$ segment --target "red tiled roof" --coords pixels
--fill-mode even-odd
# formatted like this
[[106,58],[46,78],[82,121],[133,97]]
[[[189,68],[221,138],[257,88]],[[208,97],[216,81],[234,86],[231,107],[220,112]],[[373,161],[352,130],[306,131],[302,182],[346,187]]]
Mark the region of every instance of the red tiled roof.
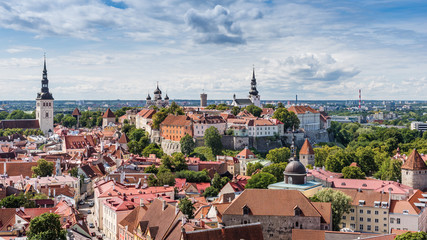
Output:
[[86,136],[80,135],[75,136],[69,135],[65,135],[64,138],[66,149],[81,149],[86,147],[87,146],[95,147],[95,143],[94,139],[92,135],[84,135]]
[[184,115],[177,115],[179,116],[172,115],[168,115],[165,119],[160,125],[163,126],[173,125],[176,126],[188,126],[192,124],[192,123],[189,117]]
[[313,155],[315,154],[313,149],[309,141],[307,140],[309,139],[305,139],[305,141],[302,147],[301,146],[300,154],[307,155]]
[[151,119],[152,117],[156,112],[156,110],[152,109],[143,109],[136,115],[138,115],[143,118],[146,118]]
[[244,148],[246,149],[243,149],[240,153],[236,155],[236,157],[238,156],[242,156],[247,159],[250,157],[248,156],[253,156],[255,159],[255,154],[250,150],[248,148]]
[[223,228],[219,228],[203,230],[199,230],[188,232],[183,232],[183,238],[187,240],[214,240],[218,239],[237,240],[245,239],[246,240],[263,240],[262,227],[260,223],[251,223],[253,224],[237,225],[231,226],[227,226]]
[[316,110],[315,110],[312,108],[308,106],[290,106],[292,107],[288,108],[288,111],[291,111],[295,113],[296,114],[304,114],[308,112],[315,113],[320,113]]
[[402,166],[401,168],[403,169],[414,170],[425,170],[427,169],[427,165],[426,164],[423,160],[421,156],[415,148],[411,154],[410,154],[408,158]]
[[129,141],[129,139],[125,133],[123,133],[118,141],[118,143],[123,144],[127,144]]
[[110,109],[109,107],[103,115],[103,118],[115,118],[115,115],[114,114]]
[[38,129],[40,128],[39,121],[36,119],[19,119],[15,120],[4,120],[0,121],[0,129],[16,128],[29,129]]
[[78,108],[75,108],[73,112],[72,111],[72,116],[80,116],[81,114]]

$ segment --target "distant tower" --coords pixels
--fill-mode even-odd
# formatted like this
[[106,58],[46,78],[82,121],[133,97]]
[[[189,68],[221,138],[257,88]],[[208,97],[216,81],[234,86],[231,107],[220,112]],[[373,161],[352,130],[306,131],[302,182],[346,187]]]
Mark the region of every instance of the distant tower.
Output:
[[37,93],[36,104],[36,119],[39,120],[40,129],[41,129],[45,136],[50,136],[53,132],[53,117],[54,119],[53,113],[53,109],[54,105],[53,102],[54,100],[52,95],[49,91],[46,64],[46,57],[44,57],[44,66],[42,78],[41,84],[42,82],[41,92]]
[[76,118],[77,122],[76,127],[79,128],[80,126],[79,122],[81,114],[78,108],[76,107],[72,113],[72,116]]
[[146,100],[146,105],[149,106],[152,104],[151,101],[151,97],[148,93]]
[[249,92],[249,98],[254,105],[258,107],[261,107],[260,97],[256,88],[257,82],[256,84],[255,71],[253,67],[253,76],[251,82],[251,90]]
[[300,150],[299,154],[301,163],[302,163],[306,168],[309,163],[312,166],[314,166],[315,162],[315,156],[314,151],[308,139],[305,139],[305,141],[303,145]]
[[401,169],[402,184],[409,186],[415,189],[419,189],[422,191],[427,188],[427,166],[419,153],[414,149],[402,166]]
[[297,107],[298,103],[298,95],[296,95],[295,104]]
[[206,107],[207,105],[207,94],[203,92],[204,93],[200,94],[200,107]]
[[360,111],[361,108],[361,89],[359,89],[359,106],[358,107]]
[[162,100],[162,96],[161,95],[162,93],[160,89],[159,88],[158,83],[157,81],[157,86],[155,91],[154,92],[154,101],[157,101]]
[[109,107],[106,112],[105,112],[103,116],[103,120],[102,127],[104,128],[110,124],[108,123],[115,123],[115,116],[114,114],[110,109]]

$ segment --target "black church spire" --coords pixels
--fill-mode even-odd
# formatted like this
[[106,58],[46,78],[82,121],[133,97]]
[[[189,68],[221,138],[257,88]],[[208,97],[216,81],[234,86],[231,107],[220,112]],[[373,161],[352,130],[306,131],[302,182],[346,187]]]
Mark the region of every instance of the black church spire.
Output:
[[251,90],[249,92],[250,95],[254,95],[257,96],[258,94],[258,92],[256,88],[256,81],[255,74],[255,70],[253,67],[253,74],[251,82]]
[[44,56],[44,66],[41,83],[42,84],[41,88],[41,92],[37,94],[37,99],[45,99],[47,100],[52,99],[53,101],[53,97],[51,93],[49,92],[48,83],[49,82],[47,76],[46,60],[46,56]]

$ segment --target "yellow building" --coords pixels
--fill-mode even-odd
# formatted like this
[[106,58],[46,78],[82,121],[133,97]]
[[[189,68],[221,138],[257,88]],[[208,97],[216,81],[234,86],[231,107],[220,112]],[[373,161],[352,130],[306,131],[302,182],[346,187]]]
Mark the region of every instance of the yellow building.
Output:
[[388,225],[389,221],[390,195],[387,193],[377,192],[369,190],[345,189],[336,189],[341,191],[352,198],[351,208],[349,213],[343,215],[340,228],[348,228],[354,231],[359,232],[388,233],[389,231]]

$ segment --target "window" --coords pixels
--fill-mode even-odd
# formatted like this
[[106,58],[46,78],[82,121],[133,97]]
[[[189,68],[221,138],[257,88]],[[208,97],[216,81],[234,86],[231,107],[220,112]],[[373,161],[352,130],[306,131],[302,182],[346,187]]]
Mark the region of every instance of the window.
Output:
[[354,221],[355,219],[355,217],[353,216],[351,216],[351,220]]
[[363,226],[364,225],[360,224],[359,229],[361,231],[363,231]]
[[379,219],[375,219],[375,223],[378,223],[379,221]]
[[341,218],[345,220],[346,218],[346,216],[344,216]]
[[371,210],[367,210],[367,214],[371,214]]
[[371,225],[367,225],[367,231],[371,231]]
[[250,210],[248,206],[244,206],[243,209],[243,215],[249,215],[250,214]]
[[352,208],[351,210],[350,208],[350,212],[353,213],[356,211]]
[[377,226],[375,226],[375,231],[378,232],[379,231],[379,227]]
[[346,227],[346,223],[342,223],[342,228],[345,228]]
[[394,218],[390,218],[390,223],[394,223],[395,218],[394,220]]
[[367,218],[367,222],[371,222],[371,218]]
[[359,221],[362,222],[363,222],[364,218],[363,220],[363,217],[360,217]]
[[361,214],[363,214],[363,209],[360,209],[359,212]]
[[355,224],[350,224],[350,228],[355,229]]
[[400,224],[400,218],[397,218],[397,224]]
[[375,211],[375,215],[378,215],[380,213],[377,211]]

